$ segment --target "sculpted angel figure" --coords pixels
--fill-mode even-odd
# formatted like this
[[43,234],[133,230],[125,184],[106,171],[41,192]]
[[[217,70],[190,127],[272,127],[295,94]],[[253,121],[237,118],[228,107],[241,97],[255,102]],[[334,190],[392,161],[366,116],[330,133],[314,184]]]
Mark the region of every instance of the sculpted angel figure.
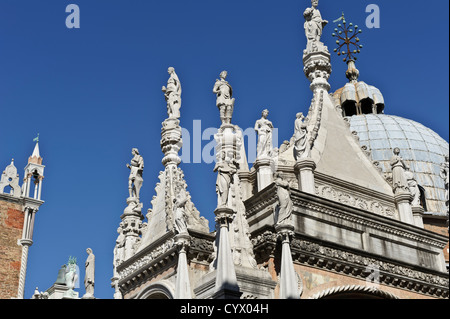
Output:
[[217,95],[216,105],[219,109],[220,113],[220,117],[222,124],[230,124],[231,122],[234,106],[235,99],[231,97],[233,93],[231,85],[226,81],[227,71],[222,71],[220,74],[220,79],[216,80],[213,90],[213,93]]
[[181,98],[182,88],[178,77],[173,67],[169,67],[168,72],[170,76],[169,81],[168,79],[167,87],[163,86],[162,91],[164,92],[167,105],[167,110],[169,118],[180,119]]
[[307,126],[304,122],[305,117],[304,117],[303,113],[297,113],[295,123],[294,142],[295,140],[294,149],[294,158],[297,160],[306,158],[310,157],[311,146],[308,140],[307,130]]
[[408,168],[407,164],[405,163],[400,155],[400,149],[395,147],[394,151],[394,155],[391,160],[390,164],[392,168],[393,190],[395,194],[402,192],[409,192],[409,188],[405,173]]
[[132,152],[133,157],[131,161],[131,164],[127,164],[127,166],[130,170],[129,181],[129,194],[130,198],[134,197],[139,199],[140,191],[143,181],[142,175],[143,175],[144,162],[143,157],[139,154],[139,150],[133,147]]
[[323,43],[320,40],[322,35],[323,29],[328,23],[328,21],[322,19],[320,11],[317,8],[319,4],[319,0],[312,0],[312,7],[306,9],[303,15],[306,21],[305,20],[304,26],[307,39],[307,52],[313,52],[317,51],[319,42],[323,47]]
[[272,138],[273,126],[272,122],[267,119],[269,112],[267,109],[262,112],[262,118],[256,121],[254,129],[258,133],[257,154],[257,158],[266,157],[270,156],[273,148],[272,145]]

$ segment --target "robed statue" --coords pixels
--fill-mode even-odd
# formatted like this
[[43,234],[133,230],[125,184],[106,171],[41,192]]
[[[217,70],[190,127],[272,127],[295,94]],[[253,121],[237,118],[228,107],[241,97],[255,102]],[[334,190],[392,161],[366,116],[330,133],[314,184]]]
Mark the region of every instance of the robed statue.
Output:
[[173,67],[169,67],[168,72],[170,76],[167,83],[167,87],[163,86],[162,91],[164,92],[167,105],[167,110],[169,118],[179,119],[180,117],[181,99],[181,95],[182,91],[180,82],[178,77]]
[[307,47],[306,51],[309,53],[318,51],[319,50],[325,49],[324,44],[320,41],[322,36],[323,28],[328,24],[328,20],[323,20],[320,12],[318,9],[319,0],[312,0],[312,6],[304,11],[303,15],[305,19],[304,25],[307,41]]

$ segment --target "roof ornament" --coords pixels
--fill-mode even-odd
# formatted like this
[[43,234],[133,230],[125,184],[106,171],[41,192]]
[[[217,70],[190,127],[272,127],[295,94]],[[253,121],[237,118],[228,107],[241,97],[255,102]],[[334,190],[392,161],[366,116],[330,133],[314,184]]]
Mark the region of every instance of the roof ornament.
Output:
[[339,47],[334,49],[338,56],[345,56],[343,60],[344,62],[355,61],[357,60],[356,54],[360,53],[364,45],[358,44],[360,40],[358,36],[363,31],[357,26],[350,22],[348,25],[343,12],[342,16],[338,19],[333,22],[336,23],[342,21],[343,24],[339,23],[332,34],[332,36],[337,38],[336,43]]

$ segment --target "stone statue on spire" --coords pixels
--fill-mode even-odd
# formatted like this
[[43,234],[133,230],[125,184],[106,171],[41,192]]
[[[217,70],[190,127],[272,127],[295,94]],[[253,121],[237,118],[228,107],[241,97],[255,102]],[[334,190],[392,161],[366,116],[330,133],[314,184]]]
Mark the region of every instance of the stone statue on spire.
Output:
[[179,119],[180,117],[181,99],[181,95],[182,91],[180,82],[178,77],[173,67],[169,67],[168,70],[170,77],[167,83],[167,87],[163,86],[162,91],[164,92],[167,105],[167,110],[169,118]]
[[303,15],[305,19],[304,27],[307,39],[307,48],[305,53],[310,53],[320,51],[328,51],[326,47],[320,40],[322,35],[323,29],[328,23],[328,20],[323,20],[320,12],[317,8],[320,0],[312,0],[312,6],[304,11]]
[[217,99],[216,104],[220,111],[220,117],[222,124],[230,124],[232,118],[234,106],[235,99],[232,97],[233,91],[231,86],[226,80],[227,75],[227,71],[222,71],[220,74],[220,81],[218,78],[216,81],[213,89],[213,93],[217,94]]
[[131,164],[127,164],[127,166],[130,170],[129,181],[129,194],[130,198],[135,198],[139,201],[139,197],[141,186],[142,188],[143,179],[142,174],[143,176],[144,161],[137,148],[132,148],[132,155],[134,156],[131,161]]

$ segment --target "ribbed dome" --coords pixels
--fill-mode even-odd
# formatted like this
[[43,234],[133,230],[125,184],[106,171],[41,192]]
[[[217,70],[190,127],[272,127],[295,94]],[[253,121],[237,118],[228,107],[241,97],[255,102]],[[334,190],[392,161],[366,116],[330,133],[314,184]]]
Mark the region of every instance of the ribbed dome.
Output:
[[436,133],[432,130],[417,122],[399,117],[390,115],[380,114],[368,114],[349,117],[350,126],[351,132],[356,131],[360,140],[361,146],[365,145],[371,152],[372,160],[379,162],[383,172],[391,172],[390,160],[393,155],[393,150],[396,146],[401,150],[400,154],[413,172],[418,183],[425,190],[426,208],[428,212],[439,213],[446,213],[444,181],[440,175],[440,170],[441,164],[445,162],[445,158],[449,153],[449,144]]

